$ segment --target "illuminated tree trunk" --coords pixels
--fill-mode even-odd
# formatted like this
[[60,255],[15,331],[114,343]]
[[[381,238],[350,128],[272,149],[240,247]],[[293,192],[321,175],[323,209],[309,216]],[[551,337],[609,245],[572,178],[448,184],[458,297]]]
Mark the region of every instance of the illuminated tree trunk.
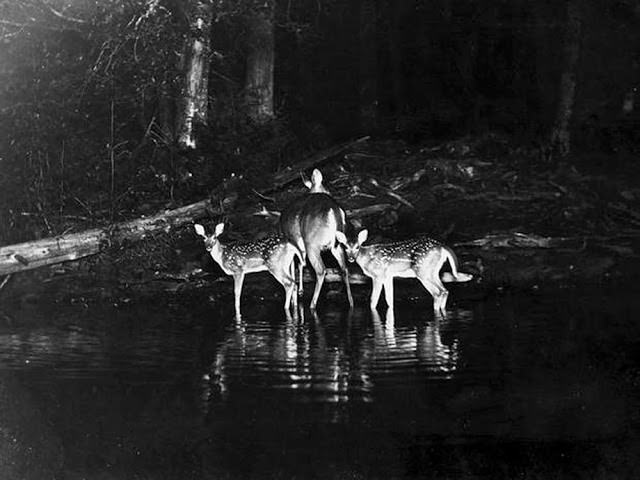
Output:
[[183,58],[184,83],[178,109],[177,128],[178,144],[183,148],[196,148],[196,140],[194,130],[196,124],[207,125],[209,60],[212,13],[213,5],[207,0],[194,0],[186,9],[189,20],[189,31],[185,39]]
[[249,38],[246,65],[245,98],[247,115],[254,121],[261,124],[268,122],[274,118],[274,65],[275,55],[274,48],[275,44],[274,35],[274,6],[275,0],[265,0],[260,6],[256,6],[248,17]]
[[575,98],[576,82],[576,72],[580,51],[581,29],[582,18],[581,17],[580,0],[567,0],[567,23],[564,42],[564,69],[560,79],[559,98],[554,127],[550,139],[550,155],[555,153],[565,157],[570,151],[571,146],[570,137],[570,125]]
[[360,50],[360,74],[359,93],[360,119],[362,130],[368,132],[376,129],[378,109],[377,74],[378,64],[377,59],[376,36],[377,11],[376,0],[360,0],[360,28],[359,32]]

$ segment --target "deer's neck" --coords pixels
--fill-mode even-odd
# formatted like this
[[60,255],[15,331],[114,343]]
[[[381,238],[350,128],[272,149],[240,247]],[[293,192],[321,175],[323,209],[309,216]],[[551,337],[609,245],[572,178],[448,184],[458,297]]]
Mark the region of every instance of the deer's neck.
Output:
[[209,252],[214,261],[216,261],[226,274],[230,273],[225,266],[223,261],[223,257],[225,246],[218,241],[214,246]]
[[357,254],[355,258],[356,263],[363,267],[369,263],[373,257],[372,252],[373,254],[373,247],[370,246],[364,247],[361,246],[359,249]]

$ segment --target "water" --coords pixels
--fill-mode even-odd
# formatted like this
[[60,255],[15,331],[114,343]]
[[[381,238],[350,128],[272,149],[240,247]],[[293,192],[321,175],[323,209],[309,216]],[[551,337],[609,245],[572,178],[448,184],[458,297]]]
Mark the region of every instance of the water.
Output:
[[[631,478],[637,475],[640,368],[640,298],[635,290],[561,290],[496,294],[484,299],[464,299],[464,288],[452,292],[448,319],[434,320],[426,296],[400,302],[393,317],[358,307],[350,314],[343,308],[343,298],[328,298],[316,319],[307,312],[302,320],[286,320],[278,297],[259,298],[257,292],[245,291],[242,320],[233,319],[230,295],[213,304],[203,292],[118,305],[54,303],[44,300],[5,311],[5,324],[0,330],[0,372],[29,392],[34,402],[23,407],[37,410],[64,450],[63,478],[135,479],[264,478],[585,478]],[[367,305],[365,288],[356,295],[357,305]]]

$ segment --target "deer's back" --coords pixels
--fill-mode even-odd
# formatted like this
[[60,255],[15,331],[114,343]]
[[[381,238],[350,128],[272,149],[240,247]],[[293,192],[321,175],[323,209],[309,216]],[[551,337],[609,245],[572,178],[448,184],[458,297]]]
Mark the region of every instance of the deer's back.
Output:
[[422,236],[411,239],[381,244],[371,245],[375,250],[385,255],[391,259],[410,259],[414,261],[437,249],[440,249],[443,245],[439,242],[426,236]]
[[412,272],[424,261],[430,256],[434,254],[439,256],[442,248],[442,244],[434,240],[427,237],[419,237],[414,239],[389,243],[370,245],[362,248],[358,261],[362,267],[373,274],[386,272],[394,274],[398,276],[414,276]]
[[314,230],[324,227],[329,223],[334,225],[339,231],[344,231],[345,220],[343,211],[337,202],[329,195],[325,193],[311,193],[296,200],[291,204],[282,212],[280,220],[280,229],[283,235],[296,246],[302,237],[311,234]]
[[225,266],[229,271],[233,272],[243,270],[247,272],[265,270],[269,265],[269,259],[274,258],[287,248],[287,242],[283,237],[275,235],[267,236],[269,237],[254,241],[230,243],[226,245],[222,255],[222,259]]

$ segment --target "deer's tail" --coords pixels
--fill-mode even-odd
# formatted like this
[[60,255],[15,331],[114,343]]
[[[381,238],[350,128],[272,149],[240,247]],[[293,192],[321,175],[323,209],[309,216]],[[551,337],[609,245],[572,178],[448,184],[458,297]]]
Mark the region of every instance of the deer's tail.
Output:
[[473,275],[457,271],[459,263],[455,254],[449,247],[443,246],[443,250],[445,258],[446,263],[448,260],[452,272],[444,272],[441,278],[443,282],[465,282],[470,281],[473,277]]

